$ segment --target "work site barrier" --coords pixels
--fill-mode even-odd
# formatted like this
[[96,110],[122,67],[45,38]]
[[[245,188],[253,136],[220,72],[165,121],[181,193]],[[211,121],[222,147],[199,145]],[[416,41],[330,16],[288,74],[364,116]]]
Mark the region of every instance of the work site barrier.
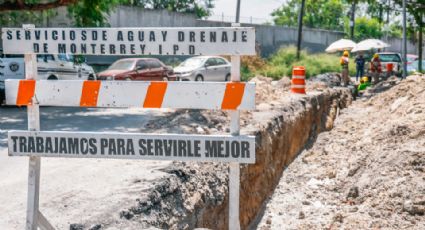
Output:
[[295,66],[297,67],[293,67],[292,73],[291,86],[291,92],[294,93],[302,94],[306,94],[305,85],[306,84],[305,77],[305,68],[301,66]]
[[132,107],[155,108],[176,108],[210,109],[249,110],[255,108],[255,83],[233,82],[228,82],[224,83],[218,82],[157,82],[131,81],[86,81],[64,80],[57,81],[47,80],[6,80],[5,82],[8,93],[6,100],[6,104],[26,105],[30,104],[34,95],[37,95],[37,103],[42,106],[62,106],[85,107],[114,107],[119,108]]
[[[240,124],[240,110],[255,110],[255,83],[240,83],[240,55],[255,55],[255,32],[253,28],[246,28],[237,26],[226,28],[93,28],[36,28],[32,25],[26,25],[21,28],[2,28],[4,54],[24,54],[26,80],[9,80],[5,81],[6,101],[8,105],[27,106],[28,116],[28,131],[14,130],[8,132],[8,148],[9,156],[29,156],[28,188],[26,230],[46,229],[50,230],[54,228],[39,210],[40,164],[40,157],[89,158],[106,158],[195,161],[212,162],[229,162],[229,229],[240,230],[239,209],[240,163],[255,163],[255,136],[239,136]],[[36,54],[65,53],[103,55],[114,55],[118,53],[124,55],[140,55],[144,54],[157,55],[231,55],[231,82],[200,83],[196,82],[136,82],[102,81],[58,81],[37,80],[37,63]],[[114,108],[118,107],[208,109],[228,110],[231,118],[230,135],[200,135],[124,133],[106,132],[84,132],[40,131],[39,105],[46,106],[98,107]]]

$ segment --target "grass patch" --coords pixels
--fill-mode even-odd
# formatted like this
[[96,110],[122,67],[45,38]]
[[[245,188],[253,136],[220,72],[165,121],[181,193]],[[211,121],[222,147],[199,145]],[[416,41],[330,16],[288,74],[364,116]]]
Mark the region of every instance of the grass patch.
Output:
[[[278,52],[265,61],[261,61],[259,57],[252,57],[248,60],[242,60],[241,72],[243,79],[248,79],[256,75],[260,75],[272,78],[276,80],[286,76],[291,76],[293,66],[304,66],[306,70],[306,77],[308,78],[319,74],[331,72],[341,72],[340,60],[340,56],[336,54],[311,54],[304,50],[300,53],[300,60],[297,60],[296,55],[296,49],[294,46],[290,46],[279,49]],[[355,65],[352,56],[350,59],[350,75],[355,75]]]

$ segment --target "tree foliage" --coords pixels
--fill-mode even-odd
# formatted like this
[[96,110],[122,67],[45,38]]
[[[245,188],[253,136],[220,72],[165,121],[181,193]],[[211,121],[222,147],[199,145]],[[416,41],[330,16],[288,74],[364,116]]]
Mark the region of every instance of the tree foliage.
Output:
[[5,25],[16,26],[23,23],[29,23],[41,25],[46,18],[50,18],[56,15],[54,8],[62,6],[67,6],[68,13],[74,22],[74,26],[91,26],[95,27],[102,26],[107,26],[107,16],[118,4],[137,6],[148,9],[165,9],[170,11],[194,14],[200,18],[210,15],[213,0],[77,0],[19,0],[15,1],[11,0],[0,1],[0,24]]
[[87,27],[98,27],[107,26],[106,17],[118,4],[127,3],[127,0],[107,0],[109,1],[101,0],[81,0],[76,3],[68,6],[68,11],[69,15],[73,18],[75,26],[80,27],[86,26]]
[[[382,27],[378,20],[379,19],[364,17],[359,17],[355,19],[354,38],[355,41],[359,41],[370,38],[380,38],[383,34]],[[348,19],[346,24],[345,22],[345,33],[349,35],[349,26]]]
[[35,11],[46,10],[68,5],[75,3],[78,0],[53,0],[49,1],[29,0],[3,0],[5,1],[0,1],[0,11],[12,11],[17,10],[21,11],[24,10],[31,11]]
[[202,18],[211,15],[211,8],[213,8],[213,3],[212,5],[213,0],[131,0],[130,4],[144,8],[149,9],[165,9],[173,12],[177,12],[193,14],[197,16],[198,18]]
[[[314,28],[318,28],[334,30],[342,30],[343,28],[345,6],[341,0],[306,0],[305,7],[305,12],[303,20],[303,24],[307,27]],[[292,26],[296,26],[297,24],[299,9],[300,11],[301,0],[290,0],[280,8],[274,11],[272,14],[275,24],[279,25]]]

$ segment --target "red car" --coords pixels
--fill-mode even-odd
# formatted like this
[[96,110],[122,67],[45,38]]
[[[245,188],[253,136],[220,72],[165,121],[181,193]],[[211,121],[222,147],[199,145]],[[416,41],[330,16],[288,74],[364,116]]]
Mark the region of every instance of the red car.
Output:
[[152,81],[161,81],[176,80],[172,67],[167,66],[157,59],[153,58],[127,58],[125,59],[121,59],[113,63],[108,69],[97,74],[97,79],[102,80],[129,80]]

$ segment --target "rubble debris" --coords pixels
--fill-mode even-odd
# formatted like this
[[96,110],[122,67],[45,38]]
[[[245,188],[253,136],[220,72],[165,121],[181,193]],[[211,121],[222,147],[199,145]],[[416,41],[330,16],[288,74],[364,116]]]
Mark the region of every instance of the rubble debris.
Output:
[[[425,229],[425,103],[425,78],[421,76],[411,76],[404,80],[392,78],[366,90],[364,94],[347,109],[341,110],[332,130],[319,134],[316,141],[299,155],[295,161],[285,170],[279,183],[264,212],[264,216],[272,216],[272,224],[268,226],[272,229],[410,229],[418,230]],[[301,220],[297,214],[301,212],[306,213],[314,213],[314,215],[307,215]],[[258,230],[265,226],[265,217],[258,223]],[[335,177],[329,176],[330,168],[335,171]],[[314,205],[303,205],[306,198]]]

